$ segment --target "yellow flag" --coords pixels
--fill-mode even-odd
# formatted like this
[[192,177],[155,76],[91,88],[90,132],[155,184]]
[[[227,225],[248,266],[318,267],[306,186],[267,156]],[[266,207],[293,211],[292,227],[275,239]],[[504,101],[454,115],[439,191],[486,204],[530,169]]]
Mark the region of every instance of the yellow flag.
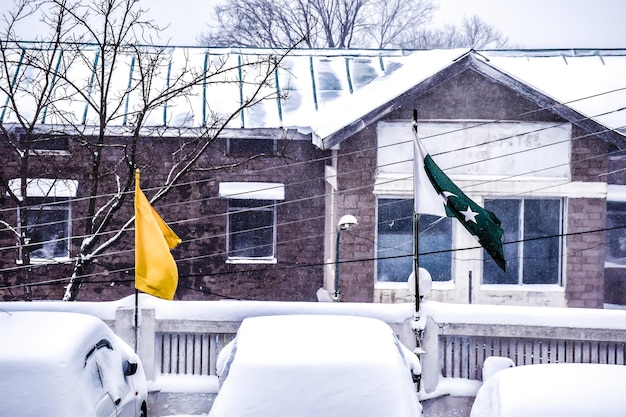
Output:
[[176,264],[170,250],[176,247],[182,241],[162,219],[150,203],[140,188],[139,171],[137,169],[135,184],[135,289],[165,299],[172,300],[178,284],[178,272]]

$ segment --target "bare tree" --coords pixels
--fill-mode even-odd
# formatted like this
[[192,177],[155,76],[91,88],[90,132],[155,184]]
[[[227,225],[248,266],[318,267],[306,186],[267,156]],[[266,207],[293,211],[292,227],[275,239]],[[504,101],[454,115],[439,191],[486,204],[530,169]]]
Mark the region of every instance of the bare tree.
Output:
[[403,0],[376,0],[371,3],[367,19],[368,23],[365,29],[369,39],[373,44],[372,46],[383,49],[392,46],[401,40],[406,32],[410,32],[423,25],[429,23],[437,7],[432,3],[424,1],[414,2]]
[[400,48],[412,49],[455,48],[463,47],[479,49],[488,47],[502,48],[507,46],[509,40],[493,27],[487,24],[475,15],[465,19],[460,27],[448,25],[440,29],[425,29],[425,25],[429,24],[437,8],[432,0],[227,0],[224,4],[215,6],[216,24],[205,34],[200,37],[200,43],[213,46],[272,47],[283,47],[294,44],[297,39],[307,39],[302,45],[311,48]]
[[224,4],[215,6],[216,25],[200,38],[200,43],[216,46],[283,47],[294,44],[294,40],[304,38],[303,46],[315,48],[385,47],[393,44],[406,28],[427,22],[436,8],[431,0],[231,0],[227,0]]
[[395,46],[403,48],[432,49],[469,48],[477,49],[494,48],[506,48],[508,45],[508,38],[504,36],[497,30],[482,20],[478,16],[474,15],[473,16],[464,18],[462,25],[459,27],[451,25],[447,25],[440,29],[427,30],[421,29],[414,31],[408,31],[404,33],[404,38]]
[[[133,226],[132,214],[121,208],[132,195],[135,169],[145,162],[141,153],[149,144],[149,137],[172,136],[187,129],[190,120],[169,121],[166,134],[162,127],[147,124],[151,113],[176,100],[187,101],[194,87],[217,82],[241,85],[245,81],[246,93],[238,107],[228,114],[209,113],[192,137],[181,137],[166,166],[171,166],[168,174],[151,199],[153,203],[166,196],[197,163],[231,120],[237,117],[241,111],[278,94],[272,86],[273,75],[284,55],[258,56],[246,60],[216,59],[199,68],[186,60],[179,61],[173,69],[167,47],[145,47],[159,27],[145,19],[138,0],[18,0],[14,9],[4,15],[5,28],[0,34],[0,91],[8,99],[0,110],[0,146],[10,150],[7,167],[0,175],[0,185],[19,209],[16,224],[0,219],[1,224],[15,235],[23,264],[26,268],[31,262],[29,255],[33,248],[33,205],[29,198],[29,180],[36,177],[63,178],[62,168],[48,166],[40,156],[41,143],[59,136],[66,140],[70,154],[66,169],[76,164],[89,167],[89,181],[79,251],[73,258],[73,271],[63,299],[76,300],[84,277],[95,259],[112,248]],[[42,20],[47,31],[31,43],[21,40],[15,27],[30,19]],[[128,61],[131,69],[130,81],[121,89],[118,80],[121,68],[128,71]],[[24,298],[30,299],[29,285],[26,281]],[[84,109],[75,109],[76,102],[86,103]],[[167,71],[168,83],[162,83]]]

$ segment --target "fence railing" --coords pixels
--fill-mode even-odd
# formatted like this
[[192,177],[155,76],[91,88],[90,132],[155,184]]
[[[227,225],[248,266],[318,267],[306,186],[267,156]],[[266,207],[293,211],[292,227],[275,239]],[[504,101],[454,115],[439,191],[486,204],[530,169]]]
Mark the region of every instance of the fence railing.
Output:
[[233,339],[234,333],[221,333],[217,334],[207,333],[180,333],[168,332],[155,334],[155,356],[157,361],[155,365],[155,373],[163,375],[197,375],[201,376],[216,375],[216,365],[217,355],[225,345]]
[[626,311],[524,307],[431,304],[423,313],[428,317],[422,326],[422,347],[425,352],[422,356],[423,375],[422,379],[427,392],[435,391],[438,381],[437,377],[482,380],[482,363],[489,356],[509,357],[516,365],[525,365],[545,363],[596,363],[626,365]]
[[444,377],[482,380],[482,365],[485,359],[490,356],[499,356],[511,358],[516,365],[525,365],[547,363],[577,362],[586,363],[617,364],[622,365],[626,364],[626,342],[607,342],[583,340],[556,340],[537,338],[517,338],[478,336],[441,335],[439,339],[439,354],[441,361],[442,373]]
[[151,298],[143,301],[135,341],[134,309],[126,300],[115,303],[0,303],[0,308],[7,310],[23,309],[58,310],[82,312],[100,317],[131,345],[135,344],[143,363],[147,378],[152,381],[173,375],[188,375],[215,378],[217,357],[220,351],[234,336],[242,320],[249,316],[283,314],[348,314],[379,318],[391,325],[403,344],[412,349],[416,347],[418,338],[422,365],[422,386],[427,394],[435,392],[442,378],[457,378],[469,381],[481,381],[483,361],[490,356],[503,356],[511,358],[517,365],[557,362],[582,362],[626,365],[626,310],[610,310],[464,305],[424,302],[420,321],[414,321],[412,305],[328,303],[216,302],[188,302],[165,301]]

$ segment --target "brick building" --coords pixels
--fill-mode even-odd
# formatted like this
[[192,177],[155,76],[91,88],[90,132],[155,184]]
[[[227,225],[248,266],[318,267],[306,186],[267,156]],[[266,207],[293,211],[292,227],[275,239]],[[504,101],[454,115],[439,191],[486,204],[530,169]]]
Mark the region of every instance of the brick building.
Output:
[[[503,222],[507,272],[500,272],[456,221],[419,215],[419,263],[434,277],[431,297],[442,301],[602,308],[604,302],[626,303],[621,265],[626,265],[626,251],[619,246],[626,207],[621,197],[624,137],[618,128],[625,125],[619,79],[626,65],[624,51],[304,51],[295,51],[277,72],[273,86],[287,95],[245,110],[223,130],[189,173],[155,207],[184,241],[173,252],[181,275],[176,299],[228,298],[315,301],[320,286],[333,293],[337,269],[342,301],[391,302],[411,299],[406,281],[413,267],[413,157],[411,119],[417,109],[419,137],[440,167],[473,199],[496,213]],[[34,299],[60,299],[72,273],[72,263],[83,240],[84,212],[93,178],[87,169],[91,157],[70,140],[66,151],[37,153],[27,177],[35,182],[30,199],[54,195],[67,229],[65,256],[41,257],[30,265],[19,264],[20,246],[8,228],[0,232],[0,269],[3,281],[0,297],[7,300],[24,299],[24,284],[47,283],[28,286]],[[79,295],[80,300],[110,300],[133,294],[133,232],[129,228],[122,238],[90,264]],[[203,130],[193,122],[181,136],[179,127],[166,126],[159,134],[141,135],[142,186],[149,198],[165,183],[179,144]],[[201,104],[188,99],[193,121],[209,108],[223,108],[203,85]],[[8,157],[0,170],[6,187],[15,187],[20,160]],[[15,204],[5,193],[0,202],[3,223],[19,226]],[[104,192],[115,193],[114,175],[123,155],[112,155]],[[124,201],[123,215],[108,228],[113,234],[132,216],[132,196]],[[358,227],[338,234],[336,223],[344,213],[357,217]],[[199,48],[185,52],[200,62],[210,53]],[[15,121],[3,116],[2,124],[16,137]],[[31,252],[44,249],[45,239],[34,236],[39,246],[31,244]],[[124,143],[124,134],[107,136],[107,141]],[[2,155],[12,155],[7,141],[2,142]],[[259,51],[228,52],[231,58]]]

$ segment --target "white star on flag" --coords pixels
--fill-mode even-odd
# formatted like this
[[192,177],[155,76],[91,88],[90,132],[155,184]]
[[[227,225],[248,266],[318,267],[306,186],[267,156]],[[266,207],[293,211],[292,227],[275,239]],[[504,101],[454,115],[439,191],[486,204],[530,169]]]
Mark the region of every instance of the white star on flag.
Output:
[[475,219],[478,214],[477,212],[472,211],[470,207],[468,206],[466,210],[459,213],[462,213],[464,215],[465,219],[465,221],[472,221],[475,223],[477,223],[476,219]]

